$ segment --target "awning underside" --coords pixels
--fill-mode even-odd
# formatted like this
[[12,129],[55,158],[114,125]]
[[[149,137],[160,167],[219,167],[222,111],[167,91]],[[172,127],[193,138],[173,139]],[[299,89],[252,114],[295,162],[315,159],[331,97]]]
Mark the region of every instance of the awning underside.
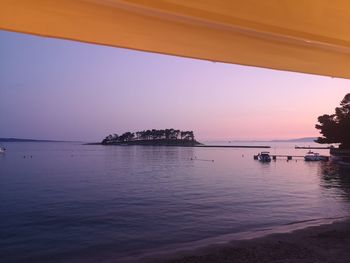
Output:
[[1,0],[0,5],[0,29],[58,38],[173,55],[238,64],[346,78],[350,78],[350,1],[310,0],[306,1],[286,0],[247,0],[243,1],[225,0],[216,1],[158,0],[147,1],[137,0],[59,0]]

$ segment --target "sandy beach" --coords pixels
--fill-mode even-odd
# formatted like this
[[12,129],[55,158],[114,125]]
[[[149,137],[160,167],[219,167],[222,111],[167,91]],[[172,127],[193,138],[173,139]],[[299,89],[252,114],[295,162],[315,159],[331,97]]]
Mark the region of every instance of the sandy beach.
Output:
[[169,256],[157,256],[144,259],[141,261],[152,262],[183,263],[230,262],[246,263],[255,262],[285,262],[289,263],[294,262],[304,263],[319,262],[349,262],[350,256],[350,220],[339,221],[318,226],[313,226],[287,233],[270,234],[262,237],[245,240],[240,240],[232,241],[224,245],[213,245],[190,251],[180,251]]

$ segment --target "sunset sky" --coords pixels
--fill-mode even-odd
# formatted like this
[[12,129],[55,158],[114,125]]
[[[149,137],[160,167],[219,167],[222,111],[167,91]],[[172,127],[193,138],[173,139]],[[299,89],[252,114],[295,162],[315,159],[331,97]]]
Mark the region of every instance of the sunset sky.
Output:
[[332,113],[346,93],[350,92],[350,81],[348,80],[219,63],[170,56],[40,37],[0,31],[0,137],[70,140],[98,141],[110,133],[119,133],[146,129],[175,128],[183,130],[193,130],[198,139],[269,139],[294,138],[319,135],[314,127],[318,116],[327,113]]

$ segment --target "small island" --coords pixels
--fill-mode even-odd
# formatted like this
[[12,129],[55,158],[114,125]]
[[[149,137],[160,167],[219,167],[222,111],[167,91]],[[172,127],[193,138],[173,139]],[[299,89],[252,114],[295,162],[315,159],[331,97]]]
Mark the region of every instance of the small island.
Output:
[[142,145],[165,146],[192,146],[201,145],[195,138],[193,131],[183,131],[174,129],[167,129],[155,130],[157,129],[139,131],[135,132],[126,132],[121,135],[115,134],[108,135],[101,143],[103,145]]

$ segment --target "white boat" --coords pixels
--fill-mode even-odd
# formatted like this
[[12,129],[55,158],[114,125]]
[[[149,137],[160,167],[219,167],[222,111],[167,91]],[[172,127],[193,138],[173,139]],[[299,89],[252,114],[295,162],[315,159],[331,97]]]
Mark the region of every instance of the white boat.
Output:
[[262,162],[271,162],[271,158],[269,154],[269,152],[262,152],[258,154],[258,160]]
[[318,153],[310,151],[304,156],[304,160],[307,161],[328,161],[328,157],[327,156],[323,156]]
[[6,150],[4,147],[0,146],[0,154],[4,154]]

